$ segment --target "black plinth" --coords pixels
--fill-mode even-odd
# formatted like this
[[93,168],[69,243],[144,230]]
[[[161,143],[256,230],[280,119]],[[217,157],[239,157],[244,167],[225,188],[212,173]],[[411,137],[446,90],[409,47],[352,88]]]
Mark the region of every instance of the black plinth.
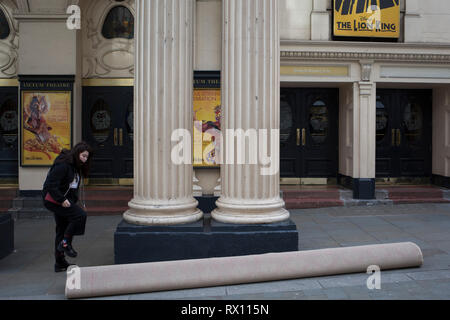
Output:
[[354,178],[353,181],[353,198],[355,199],[368,200],[376,199],[375,194],[375,179],[369,179],[371,178],[366,179],[360,178]]
[[14,248],[14,222],[10,214],[0,214],[0,259],[4,258],[13,252]]
[[244,225],[224,224],[212,220],[208,214],[197,223],[172,226],[141,226],[133,225],[123,221],[117,227],[114,238],[115,263],[120,264],[192,259],[259,254],[275,252],[298,251],[298,233],[295,223],[290,220],[280,223],[252,225]]

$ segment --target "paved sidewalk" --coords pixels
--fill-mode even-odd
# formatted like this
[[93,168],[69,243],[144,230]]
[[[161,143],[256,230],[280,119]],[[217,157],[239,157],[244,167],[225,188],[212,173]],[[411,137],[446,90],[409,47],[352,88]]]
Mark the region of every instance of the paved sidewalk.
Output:
[[[424,257],[423,267],[381,272],[381,290],[369,290],[365,284],[369,275],[364,273],[239,285],[159,292],[100,298],[105,299],[137,300],[146,299],[181,299],[198,300],[202,299],[239,300],[253,299],[257,300],[272,299],[294,300],[375,299],[450,299],[450,204],[420,204],[416,205],[381,205],[362,207],[344,207],[296,210],[291,210],[291,217],[299,230],[299,249],[304,250],[348,246],[409,241],[416,243],[422,250]],[[0,260],[0,299],[53,300],[65,299],[64,293],[66,273],[53,273],[53,253],[54,221],[50,218],[43,219],[20,219],[15,222],[15,252],[6,258]],[[74,239],[74,246],[79,253],[79,257],[73,261],[81,267],[113,264],[113,235],[116,227],[121,219],[121,215],[107,217],[89,217],[85,236]]]

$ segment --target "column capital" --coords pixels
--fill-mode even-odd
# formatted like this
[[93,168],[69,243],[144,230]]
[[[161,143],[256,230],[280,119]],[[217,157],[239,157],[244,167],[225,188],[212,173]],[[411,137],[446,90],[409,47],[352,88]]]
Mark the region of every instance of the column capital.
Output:
[[360,96],[368,96],[372,95],[372,91],[374,84],[375,83],[371,82],[360,81],[359,83],[358,81],[359,88],[359,92]]

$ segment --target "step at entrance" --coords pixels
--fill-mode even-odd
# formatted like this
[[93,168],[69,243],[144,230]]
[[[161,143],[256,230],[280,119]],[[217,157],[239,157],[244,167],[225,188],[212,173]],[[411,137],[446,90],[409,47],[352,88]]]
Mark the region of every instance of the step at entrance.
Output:
[[93,216],[121,215],[128,210],[128,203],[133,197],[133,187],[86,187],[85,192],[85,202],[88,215]]
[[287,209],[302,209],[360,205],[367,205],[368,203],[377,204],[407,204],[430,203],[450,203],[450,190],[440,188],[435,186],[427,185],[395,186],[387,186],[381,185],[376,188],[377,199],[365,201],[351,200],[351,190],[338,186],[283,186],[282,184],[281,188]]
[[305,209],[310,208],[331,207],[342,206],[345,204],[341,199],[341,188],[337,186],[280,186],[283,194],[283,200],[285,201],[286,209]]
[[0,188],[0,214],[5,213],[13,206],[13,201],[17,196],[18,189],[16,188]]
[[447,190],[444,190],[438,187],[432,186],[391,186],[389,187],[383,187],[382,189],[386,190],[388,194],[389,199],[393,201],[395,205],[396,204],[419,203],[445,203],[450,202],[449,194]]

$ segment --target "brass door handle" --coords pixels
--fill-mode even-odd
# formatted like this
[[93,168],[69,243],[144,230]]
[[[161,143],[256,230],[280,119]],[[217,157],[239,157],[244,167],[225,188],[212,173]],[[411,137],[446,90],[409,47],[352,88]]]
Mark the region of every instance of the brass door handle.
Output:
[[296,141],[297,146],[300,146],[300,141],[301,137],[300,139],[301,132],[300,134],[300,130],[298,127],[297,132],[297,143]]
[[117,128],[114,128],[114,146],[117,146],[118,144],[118,135]]
[[123,128],[120,128],[119,131],[119,145],[122,146],[123,146]]
[[393,147],[394,146],[396,145],[396,129],[392,129],[391,135],[392,141],[391,143]]
[[306,144],[306,130],[304,127],[302,130],[302,146],[305,146]]
[[399,129],[397,129],[397,146],[399,147],[401,144],[401,130]]

